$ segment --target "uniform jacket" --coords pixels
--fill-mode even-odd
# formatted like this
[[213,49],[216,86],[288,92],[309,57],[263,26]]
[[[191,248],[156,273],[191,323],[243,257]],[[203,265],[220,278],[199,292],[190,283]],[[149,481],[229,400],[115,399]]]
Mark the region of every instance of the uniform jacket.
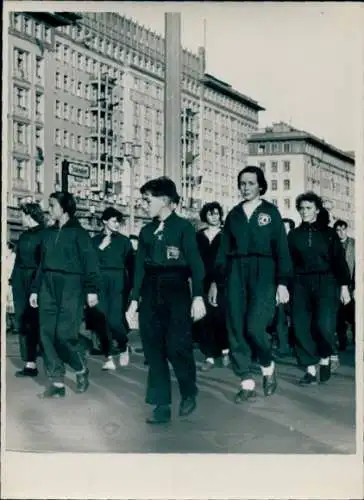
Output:
[[275,205],[263,199],[261,203],[254,211],[249,220],[244,212],[242,202],[235,206],[227,215],[224,227],[221,234],[221,241],[215,264],[215,280],[218,284],[224,281],[227,271],[227,266],[229,259],[253,256],[268,258],[274,260],[276,269],[276,283],[288,286],[292,273],[292,265],[287,241],[287,237],[283,222],[279,212]]
[[60,228],[56,225],[45,229],[42,236],[40,264],[37,271],[35,278],[32,284],[32,292],[38,293],[40,287],[43,271],[52,271],[61,272],[67,274],[77,274],[83,276],[83,285],[86,293],[98,293],[100,289],[100,273],[97,254],[92,244],[92,240],[88,233],[80,224],[76,218],[72,218]]
[[330,227],[323,227],[316,223],[311,224],[303,223],[289,233],[288,238],[289,244],[295,275],[320,274],[334,274],[339,285],[350,285],[350,275],[348,266],[346,262],[343,247],[335,231]]
[[44,230],[44,226],[38,225],[23,232],[20,236],[17,243],[15,261],[11,279],[12,281],[21,270],[34,270],[34,273],[39,266],[40,260],[41,243]]
[[164,228],[160,233],[157,230],[160,224],[160,220],[154,220],[142,228],[139,237],[139,243],[135,261],[134,286],[131,296],[132,300],[138,300],[140,295],[141,288],[145,274],[145,268],[159,268],[184,271],[191,276],[192,288],[192,292],[193,296],[203,296],[203,290],[204,268],[197,245],[195,230],[191,223],[173,212],[164,220]]
[[220,245],[221,237],[221,232],[217,233],[211,242],[209,240],[205,234],[204,229],[200,229],[196,234],[196,238],[198,247],[202,260],[204,264],[205,273],[205,277],[204,281],[205,291],[209,291],[208,290],[214,278],[214,269],[217,253]]

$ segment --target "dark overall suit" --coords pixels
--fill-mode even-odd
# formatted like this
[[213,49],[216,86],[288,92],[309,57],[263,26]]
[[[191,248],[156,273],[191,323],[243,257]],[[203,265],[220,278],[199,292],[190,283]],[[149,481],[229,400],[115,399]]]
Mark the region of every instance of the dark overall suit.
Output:
[[193,356],[193,346],[191,328],[191,296],[188,279],[192,275],[192,296],[203,296],[203,265],[198,251],[194,229],[190,222],[173,213],[164,222],[164,229],[155,234],[160,222],[155,220],[143,227],[140,233],[138,250],[136,255],[134,285],[131,297],[134,301],[140,299],[139,312],[139,326],[146,357],[148,359],[149,367],[146,402],[155,405],[169,405],[171,401],[171,386],[168,360],[171,362],[178,382],[182,399],[196,395],[196,368]]
[[248,221],[241,203],[234,207],[227,216],[216,261],[215,274],[215,281],[226,289],[226,315],[232,365],[235,374],[243,380],[251,378],[251,358],[252,352],[256,355],[261,366],[268,367],[272,360],[271,347],[267,331],[274,318],[276,302],[276,292],[278,284],[287,285],[291,274],[291,262],[284,225],[276,207],[263,199],[261,203],[255,210]]
[[326,358],[333,354],[335,338],[336,320],[337,311],[339,306],[339,286],[350,284],[350,277],[342,246],[336,233],[331,227],[321,227],[317,222],[312,224],[304,223],[289,233],[288,239],[294,270],[294,277],[292,291],[292,319],[294,331],[296,352],[299,364],[306,367],[317,364],[320,358]]
[[11,286],[12,284],[16,324],[19,335],[20,351],[21,357],[24,362],[36,362],[37,350],[39,342],[39,323],[38,310],[31,307],[29,303],[29,299],[32,282],[35,276],[40,260],[40,253],[41,241],[44,227],[39,225],[23,232],[19,238],[17,245],[15,263],[11,278]]
[[90,236],[77,219],[71,219],[60,228],[56,226],[45,229],[41,249],[41,262],[32,285],[32,292],[38,293],[40,332],[45,369],[48,376],[53,382],[62,382],[65,374],[65,363],[69,364],[75,371],[79,372],[83,370],[85,366],[79,342],[79,331],[82,321],[84,305],[87,293],[99,293],[100,287],[100,276],[97,258]]
[[[127,332],[125,322],[125,306],[128,283],[126,281],[132,267],[133,254],[130,240],[124,235],[117,233],[111,235],[111,243],[101,251],[99,247],[105,236],[105,232],[93,237],[92,242],[98,257],[101,276],[101,288],[98,305],[88,311],[91,317],[92,328],[98,334],[103,352],[108,357],[112,351],[112,339],[116,340],[120,352],[125,352],[128,343]],[[93,323],[92,316],[96,317]]]
[[353,338],[353,343],[355,343],[355,301],[352,293],[355,288],[355,241],[353,238],[347,237],[346,241],[342,243],[351,278],[350,290],[352,295],[352,300],[346,305],[340,303],[338,311],[336,331],[340,349],[345,350],[348,341],[347,336],[347,323],[351,326]]
[[220,287],[218,291],[217,307],[211,306],[208,302],[207,297],[211,284],[214,279],[214,266],[218,249],[220,244],[221,233],[218,233],[211,242],[204,233],[204,229],[196,233],[197,243],[204,266],[205,271],[204,288],[204,295],[207,312],[206,316],[201,320],[194,324],[194,330],[201,352],[207,357],[215,358],[221,356],[221,350],[229,348],[226,326],[224,306],[223,302],[224,298],[223,290]]

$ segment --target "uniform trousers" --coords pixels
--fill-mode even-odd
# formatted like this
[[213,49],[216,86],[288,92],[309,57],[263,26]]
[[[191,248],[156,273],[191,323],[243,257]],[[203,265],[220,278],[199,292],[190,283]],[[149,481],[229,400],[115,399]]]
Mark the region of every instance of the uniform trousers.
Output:
[[226,302],[227,326],[233,372],[243,380],[252,378],[251,369],[252,351],[256,356],[260,365],[264,367],[270,366],[272,359],[271,344],[267,329],[274,319],[276,300],[275,264],[272,258],[257,256],[249,256],[245,257],[234,258],[229,261],[227,277]]
[[296,275],[293,282],[292,301],[292,320],[294,332],[296,354],[300,365],[305,366],[316,365],[321,358],[326,358],[330,356],[334,353],[334,349],[337,311],[339,304],[339,287],[335,278],[332,274],[318,274]]
[[79,339],[79,333],[83,315],[83,307],[85,299],[81,275],[47,270],[42,273],[41,282],[38,298],[39,305],[40,335],[43,351],[43,357],[46,374],[52,382],[63,382],[65,374],[65,363],[73,369],[78,372],[85,369],[85,362]]
[[181,396],[185,398],[196,395],[197,391],[196,382],[196,367],[193,355],[193,347],[190,310],[191,306],[191,296],[187,278],[181,272],[171,272],[163,268],[146,272],[142,288],[141,301],[139,308],[139,327],[146,358],[148,362],[148,376],[146,396],[146,403],[154,405],[171,405],[171,386],[170,371],[168,361],[171,363],[177,379]]

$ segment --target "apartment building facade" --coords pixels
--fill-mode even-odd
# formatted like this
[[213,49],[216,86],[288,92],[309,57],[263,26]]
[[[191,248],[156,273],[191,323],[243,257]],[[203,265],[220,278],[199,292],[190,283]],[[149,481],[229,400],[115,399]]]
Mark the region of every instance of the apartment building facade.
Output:
[[352,152],[344,152],[309,133],[298,130],[285,123],[276,123],[269,127],[253,134],[248,138],[249,148],[249,164],[258,166],[264,170],[268,183],[268,191],[265,197],[277,205],[282,215],[299,222],[299,218],[295,206],[295,201],[298,195],[306,191],[314,191],[323,198],[325,207],[329,210],[332,222],[337,219],[345,219],[348,223],[350,232],[354,234],[355,210],[355,160]]
[[[68,160],[76,172],[86,172],[84,176],[70,176],[70,189],[81,199],[95,204],[105,198],[126,210],[133,198],[138,206],[139,186],[150,178],[164,174],[164,40],[162,36],[116,13],[85,13],[73,24],[65,24],[48,31],[44,26],[44,42],[42,47],[36,39],[24,41],[24,34],[31,22],[34,35],[37,21],[22,13],[10,13],[9,46],[12,66],[9,76],[9,91],[20,103],[24,96],[15,94],[16,79],[14,72],[16,61],[16,50],[27,50],[32,60],[28,70],[31,79],[28,112],[33,114],[31,128],[26,129],[34,154],[33,163],[23,164],[23,179],[18,179],[14,162],[10,170],[8,204],[15,206],[20,197],[26,194],[44,199],[54,190],[61,188],[61,169],[63,160]],[[254,100],[236,91],[228,84],[205,73],[205,53],[201,48],[197,54],[182,50],[181,115],[182,124],[181,151],[182,196],[184,205],[198,209],[204,201],[218,200],[227,211],[237,200],[236,175],[246,163],[248,154],[247,136],[258,128],[258,114],[263,108]],[[127,141],[141,146],[141,157],[133,163],[133,167],[125,160],[123,147]],[[23,131],[11,113],[9,121],[9,141],[16,141],[12,136],[21,136]],[[43,168],[38,170],[35,162],[37,147],[42,147]],[[42,127],[36,125],[38,115],[42,116]],[[14,98],[9,102],[11,111],[15,107]],[[130,192],[134,173],[134,193]],[[44,78],[38,92],[39,78]]]

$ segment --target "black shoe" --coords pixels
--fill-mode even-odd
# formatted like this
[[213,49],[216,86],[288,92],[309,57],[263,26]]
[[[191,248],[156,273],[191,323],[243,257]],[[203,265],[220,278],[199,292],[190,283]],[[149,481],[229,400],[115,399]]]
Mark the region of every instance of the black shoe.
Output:
[[235,396],[234,398],[234,402],[238,404],[245,402],[251,399],[255,399],[256,397],[256,391],[254,390],[249,390],[241,388]]
[[89,377],[88,379],[89,374],[89,370],[87,368],[84,372],[76,374],[76,384],[77,382],[76,391],[78,393],[83,393],[88,389],[89,385]]
[[170,406],[166,405],[162,405],[160,406],[156,406],[152,413],[152,415],[146,419],[146,422],[150,424],[159,424],[168,423],[171,419],[171,411]]
[[15,377],[21,378],[26,377],[36,377],[38,374],[38,370],[39,369],[35,368],[24,367],[23,369],[18,371],[15,373]]
[[44,392],[37,396],[41,399],[56,398],[65,397],[65,386],[59,387],[56,386],[52,384],[52,385],[47,388]]
[[269,375],[263,376],[263,387],[264,395],[267,396],[273,395],[277,388],[276,368],[274,371],[272,375]]
[[196,408],[196,397],[194,396],[188,396],[190,397],[183,398],[180,403],[179,410],[179,416],[187,416],[191,414]]
[[304,376],[299,380],[299,385],[301,386],[305,386],[316,385],[317,383],[317,376],[311,375],[310,373],[306,372]]
[[320,383],[324,383],[328,381],[330,379],[331,375],[331,362],[327,365],[320,365],[319,368],[319,377]]

